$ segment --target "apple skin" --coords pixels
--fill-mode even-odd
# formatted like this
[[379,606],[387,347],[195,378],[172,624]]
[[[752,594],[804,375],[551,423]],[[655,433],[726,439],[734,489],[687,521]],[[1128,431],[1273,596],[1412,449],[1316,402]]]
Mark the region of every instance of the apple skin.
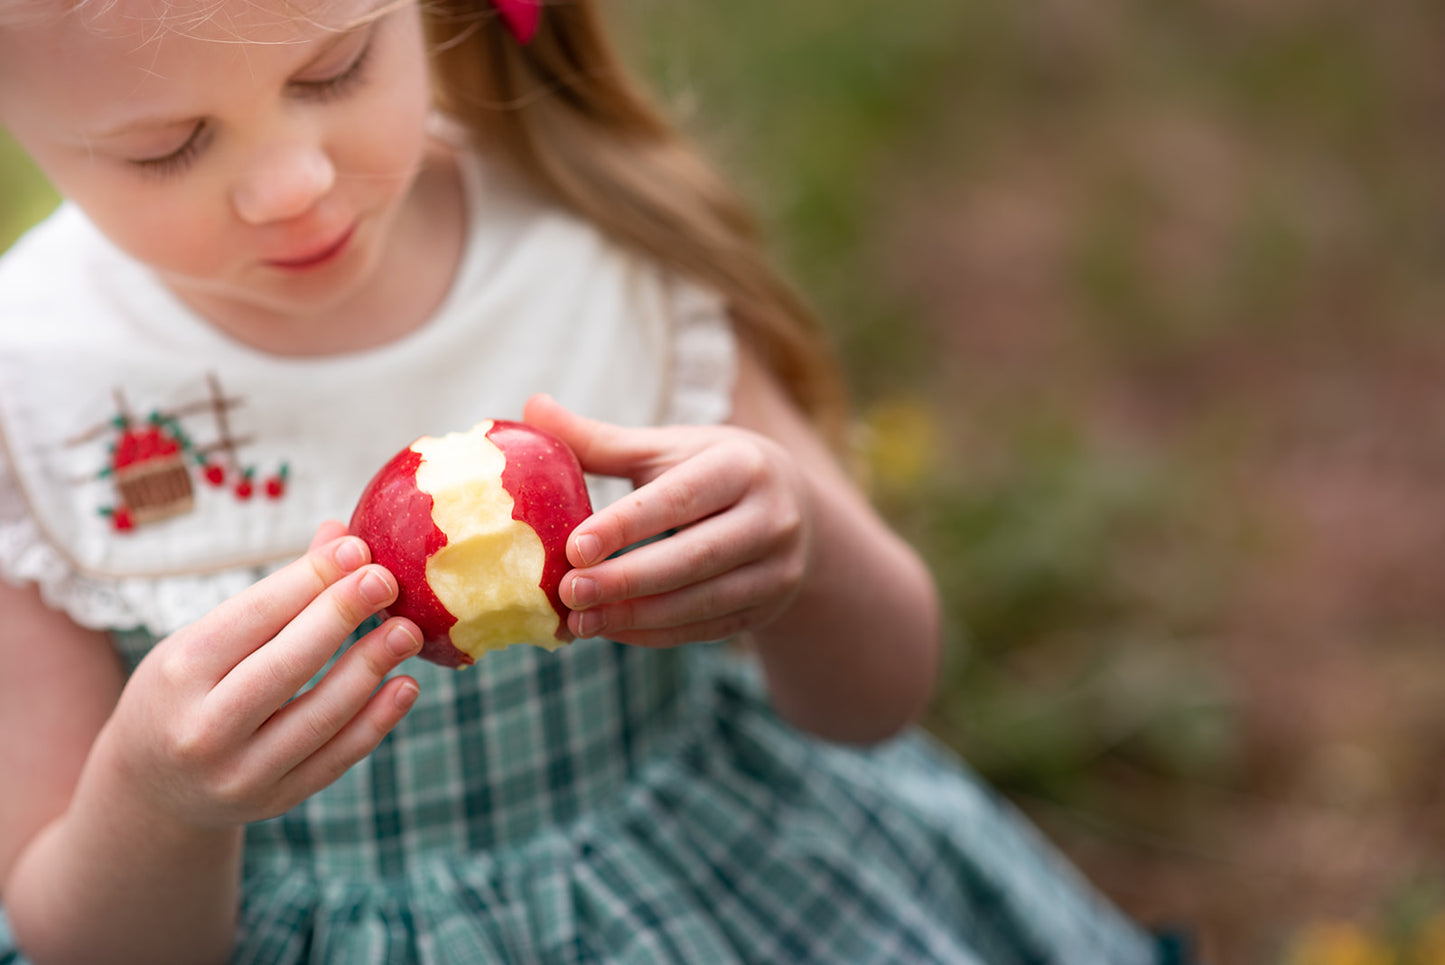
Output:
[[570,566],[566,556],[566,539],[592,511],[583,471],[573,451],[557,437],[526,423],[489,419],[466,432],[419,439],[383,465],[361,493],[350,522],[350,532],[368,543],[374,561],[388,568],[398,580],[399,596],[385,613],[413,620],[424,636],[421,658],[451,668],[469,667],[482,653],[520,642],[552,649],[572,639],[558,585]]

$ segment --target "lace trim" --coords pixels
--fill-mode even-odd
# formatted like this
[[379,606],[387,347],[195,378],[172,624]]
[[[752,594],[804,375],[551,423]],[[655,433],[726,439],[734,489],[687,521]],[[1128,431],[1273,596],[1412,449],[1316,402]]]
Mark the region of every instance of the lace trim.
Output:
[[737,361],[735,338],[725,305],[719,297],[690,285],[680,285],[673,293],[673,331],[670,392],[663,413],[663,424],[714,424],[726,421],[730,417]]

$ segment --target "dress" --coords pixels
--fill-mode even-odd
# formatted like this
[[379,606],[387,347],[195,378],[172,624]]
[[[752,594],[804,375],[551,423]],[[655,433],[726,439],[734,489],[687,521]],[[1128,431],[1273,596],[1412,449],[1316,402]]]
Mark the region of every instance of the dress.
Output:
[[[1160,960],[1154,942],[1099,898],[1009,807],[925,735],[913,733],[871,749],[840,747],[795,732],[771,711],[756,666],[728,642],[652,651],[592,638],[555,651],[513,646],[458,672],[410,660],[421,694],[408,716],[369,758],[290,813],[248,827],[236,963],[406,963],[1057,962],[1129,965]],[[518,413],[527,393],[546,390],[585,414],[630,424],[718,421],[726,416],[733,361],[731,335],[716,299],[661,276],[575,221],[527,197],[494,166],[475,159],[466,167],[471,236],[453,296],[425,330],[380,350],[329,360],[264,358],[208,330],[66,207],[0,263],[0,575],[39,583],[47,600],[85,624],[106,628],[131,666],[165,633],[183,625],[302,549],[320,518],[345,518],[371,470],[411,439]],[[0,908],[0,963],[22,962]],[[596,502],[617,498],[616,481],[592,480]]]

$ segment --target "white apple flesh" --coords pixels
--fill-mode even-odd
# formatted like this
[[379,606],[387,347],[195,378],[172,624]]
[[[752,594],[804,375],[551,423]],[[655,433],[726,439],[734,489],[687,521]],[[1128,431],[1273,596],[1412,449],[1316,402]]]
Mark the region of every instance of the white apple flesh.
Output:
[[522,642],[552,649],[572,639],[557,587],[570,566],[564,549],[569,535],[592,512],[584,477],[575,454],[557,438],[525,423],[490,419],[465,432],[422,437],[383,466],[364,489],[350,522],[350,531],[368,543],[374,561],[392,570],[401,591],[386,613],[411,619],[423,632],[422,658],[449,667],[467,667],[487,652]]

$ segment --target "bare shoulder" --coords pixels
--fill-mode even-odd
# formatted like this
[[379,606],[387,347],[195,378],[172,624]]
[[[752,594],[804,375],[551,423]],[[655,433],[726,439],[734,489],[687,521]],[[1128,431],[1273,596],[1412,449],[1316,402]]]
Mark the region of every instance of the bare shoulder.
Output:
[[0,666],[0,786],[6,789],[0,796],[0,883],[4,880],[20,849],[40,828],[63,810],[71,795],[84,758],[114,706],[124,681],[124,673],[105,635],[79,627],[63,614],[46,607],[33,587],[19,588],[0,582]]

